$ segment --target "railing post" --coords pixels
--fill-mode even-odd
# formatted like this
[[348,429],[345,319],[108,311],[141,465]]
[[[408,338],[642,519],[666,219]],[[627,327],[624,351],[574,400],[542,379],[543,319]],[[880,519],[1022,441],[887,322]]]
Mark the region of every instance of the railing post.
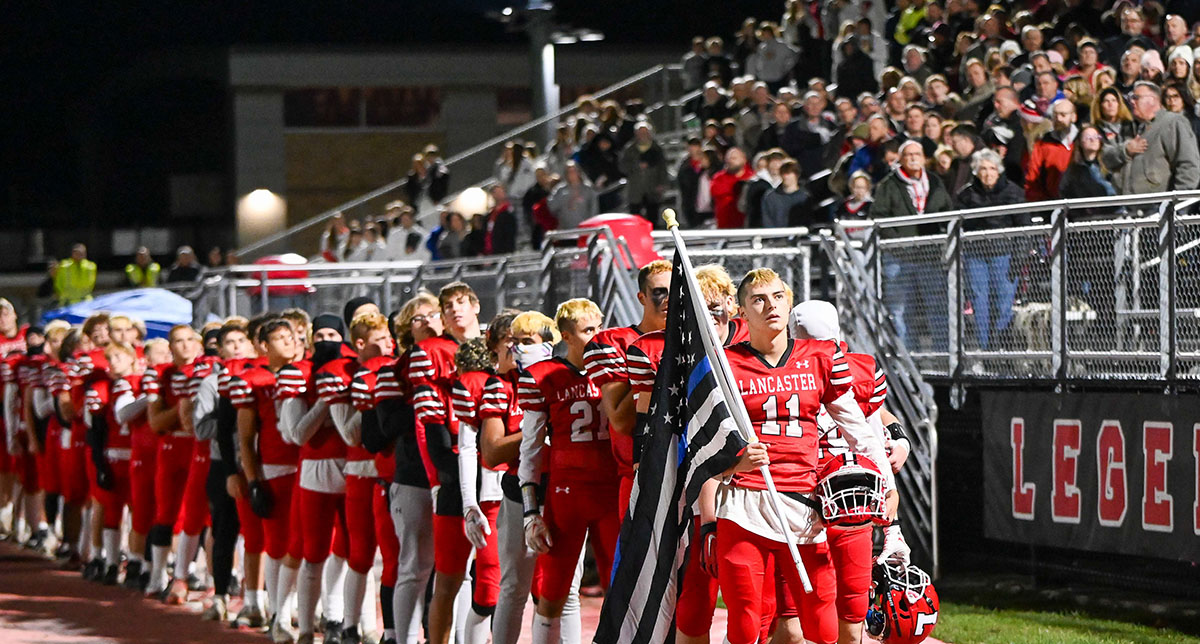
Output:
[[1051,215],[1051,223],[1052,227],[1050,252],[1051,256],[1051,340],[1053,377],[1061,382],[1066,378],[1068,361],[1066,327],[1065,323],[1067,302],[1065,284],[1066,276],[1067,208],[1061,208],[1053,211]]
[[963,221],[960,217],[948,222],[946,246],[944,250],[943,261],[946,267],[947,284],[948,364],[948,373],[953,377],[959,377],[963,362],[962,347],[961,321],[962,311],[962,241],[961,234]]
[[501,262],[497,272],[496,291],[496,313],[499,314],[506,306],[506,290],[505,285],[508,271],[509,259],[505,258]]
[[[874,295],[876,301],[882,301],[883,294],[882,289],[880,259],[881,254],[879,240],[879,229],[875,226],[871,226],[863,249],[865,265],[869,271],[867,275],[869,281],[867,285],[870,289],[870,294]],[[874,307],[878,315],[874,321],[877,327],[883,323],[886,307]],[[851,252],[848,247],[847,252]]]
[[800,273],[803,278],[802,283],[802,299],[799,301],[806,301],[811,299],[811,274],[812,256],[811,246],[806,244],[799,247],[801,264]]
[[228,301],[227,306],[228,306],[227,311],[229,316],[239,315],[239,311],[237,309],[237,277],[235,273],[230,273],[231,278],[229,279],[227,289],[228,290],[227,297]]
[[268,281],[268,271],[264,268],[260,274],[260,283],[262,306],[262,313],[269,311],[269,291],[267,283]]
[[383,311],[387,314],[394,310],[392,304],[391,279],[392,273],[390,269],[386,269],[384,273],[381,285],[382,287],[381,301],[383,305]]
[[1162,378],[1169,381],[1176,377],[1177,344],[1177,327],[1175,289],[1176,267],[1175,257],[1176,249],[1176,210],[1174,202],[1168,202],[1160,215],[1158,231],[1159,271],[1159,301],[1160,374]]

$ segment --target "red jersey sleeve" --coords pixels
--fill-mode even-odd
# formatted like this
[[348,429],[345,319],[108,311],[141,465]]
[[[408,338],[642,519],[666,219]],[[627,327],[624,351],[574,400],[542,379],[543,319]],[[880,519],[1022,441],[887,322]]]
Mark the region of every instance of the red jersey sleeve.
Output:
[[547,413],[548,408],[545,397],[538,382],[529,371],[523,370],[519,376],[517,393],[519,406],[524,410],[538,412],[543,414]]
[[413,394],[413,405],[417,418],[425,425],[440,424],[447,425],[447,411],[444,403],[435,388],[429,385],[421,385],[416,388]]
[[88,387],[84,397],[84,403],[87,410],[94,416],[103,412],[110,399],[110,386],[105,381],[95,381]]
[[663,349],[665,336],[660,330],[642,336],[629,346],[626,355],[626,363],[630,386],[635,395],[648,394],[652,393],[657,371]]
[[351,403],[351,378],[347,368],[349,361],[343,358],[331,361],[322,366],[316,373],[315,380],[318,397],[330,404],[340,404]]
[[431,384],[436,373],[432,357],[419,343],[410,349],[407,362],[407,378],[410,384],[414,389],[421,385]]
[[850,391],[854,381],[848,361],[838,345],[831,341],[829,344],[831,352],[822,354],[822,362],[827,363],[828,373],[826,386],[821,399],[822,405],[831,403]]
[[493,418],[505,418],[508,414],[511,401],[509,394],[509,389],[499,377],[490,375],[484,385],[482,397],[478,409],[478,415],[480,419]]
[[286,365],[279,370],[276,375],[277,384],[275,394],[276,400],[282,400],[294,398],[303,398],[308,397],[311,363],[303,362]]
[[454,381],[451,394],[451,404],[456,417],[461,422],[465,422],[478,428],[478,408],[475,397],[468,383],[461,378]]
[[232,376],[229,381],[228,386],[229,398],[234,407],[238,409],[255,409],[255,403],[254,388],[241,376]]
[[384,400],[404,397],[404,390],[401,380],[407,367],[401,363],[381,368],[376,376],[373,399],[376,404]]
[[158,368],[151,367],[144,372],[142,382],[142,390],[149,398],[156,398],[161,396],[161,389],[159,379]]

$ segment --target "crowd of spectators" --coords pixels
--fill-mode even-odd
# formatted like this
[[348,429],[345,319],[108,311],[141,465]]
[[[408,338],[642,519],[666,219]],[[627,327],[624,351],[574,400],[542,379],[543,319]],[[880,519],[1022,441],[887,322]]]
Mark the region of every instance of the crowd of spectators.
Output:
[[[789,1],[779,20],[748,18],[733,37],[696,37],[682,62],[685,89],[696,94],[684,107],[683,140],[661,140],[648,122],[642,102],[583,99],[543,152],[534,143],[511,141],[494,167],[491,210],[481,213],[443,212],[438,224],[428,232],[414,222],[425,198],[436,204],[439,173],[415,161],[414,172],[425,190],[389,207],[383,220],[366,224],[334,220],[322,240],[322,253],[332,261],[485,256],[539,243],[545,230],[572,228],[594,214],[619,210],[638,214],[657,224],[662,207],[676,207],[685,226],[727,228],[798,226],[818,227],[834,219],[875,219],[1031,201],[1186,190],[1200,185],[1200,110],[1200,3],[1183,1],[1048,0],[1037,3],[984,3],[977,0],[899,0],[889,3],[846,0]],[[966,257],[980,347],[987,348],[1011,318],[1011,252]],[[905,313],[938,305],[919,301],[922,289],[900,289],[890,307],[900,331],[909,334]],[[898,285],[922,279],[911,265],[885,267]],[[1026,220],[1017,216],[971,222],[967,228],[1019,226]],[[945,330],[924,321],[935,346],[944,344]],[[886,234],[900,237],[918,230],[890,227]]]
[[[885,217],[1022,201],[1194,189],[1200,181],[1198,92],[1200,88],[1200,6],[1182,2],[1105,3],[1100,0],[1054,0],[1030,5],[984,4],[975,0],[898,0],[889,11],[884,3],[827,0],[819,2],[790,2],[780,22],[747,20],[728,52],[721,37],[697,37],[682,62],[687,84],[700,92],[689,108],[701,133],[692,139],[675,177],[680,209],[691,224],[729,227],[819,224],[832,218]],[[989,161],[974,156],[988,150],[1000,158],[1001,177],[987,183],[976,171]],[[798,187],[779,170],[799,167]]]

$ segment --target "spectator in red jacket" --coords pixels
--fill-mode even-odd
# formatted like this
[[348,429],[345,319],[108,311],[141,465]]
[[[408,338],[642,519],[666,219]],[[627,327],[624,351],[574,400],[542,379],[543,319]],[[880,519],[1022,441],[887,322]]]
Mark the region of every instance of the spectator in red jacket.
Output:
[[1040,201],[1057,199],[1059,195],[1059,186],[1062,176],[1070,163],[1071,150],[1078,132],[1075,107],[1070,100],[1063,98],[1054,102],[1051,107],[1051,114],[1053,129],[1040,137],[1031,150],[1026,170],[1025,190],[1028,201]]
[[754,178],[754,172],[747,164],[746,154],[739,148],[731,147],[725,155],[725,167],[714,175],[711,181],[711,193],[717,228],[743,228],[745,224],[745,215],[738,207],[738,199],[744,183]]

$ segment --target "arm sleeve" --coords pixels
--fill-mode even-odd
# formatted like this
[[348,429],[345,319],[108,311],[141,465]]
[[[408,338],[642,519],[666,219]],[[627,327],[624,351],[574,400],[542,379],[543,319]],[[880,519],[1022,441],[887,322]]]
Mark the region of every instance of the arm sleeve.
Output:
[[128,398],[124,397],[118,399],[114,404],[114,412],[118,422],[127,423],[131,421],[141,414],[145,412],[149,404],[150,400],[146,395],[141,395],[134,397],[131,394]]
[[353,446],[361,445],[362,414],[354,408],[350,401],[333,403],[329,407],[329,414],[332,419],[337,430],[347,444]]
[[318,399],[310,408],[303,397],[283,399],[280,410],[279,427],[284,437],[291,442],[297,445],[304,445],[322,425],[328,417],[328,406],[323,399]]
[[545,434],[546,426],[544,413],[537,411],[526,411],[522,419],[521,426],[522,437],[520,447],[520,458],[518,470],[518,477],[521,485],[538,482],[541,466],[542,452],[545,445]]
[[10,454],[17,454],[17,443],[16,438],[21,416],[20,409],[19,387],[16,383],[8,382],[4,384],[3,398],[4,418],[6,430],[6,445]]
[[459,424],[458,445],[458,458],[459,480],[463,509],[478,505],[477,486],[479,462],[478,451],[478,433],[475,426],[467,422],[460,420]]
[[33,404],[35,415],[39,418],[47,418],[51,414],[56,412],[54,399],[46,389],[42,388],[37,388],[33,390]]
[[204,378],[200,382],[193,400],[193,422],[196,438],[202,440],[210,440],[216,436],[216,429],[217,382],[219,376],[215,373],[211,373]]

